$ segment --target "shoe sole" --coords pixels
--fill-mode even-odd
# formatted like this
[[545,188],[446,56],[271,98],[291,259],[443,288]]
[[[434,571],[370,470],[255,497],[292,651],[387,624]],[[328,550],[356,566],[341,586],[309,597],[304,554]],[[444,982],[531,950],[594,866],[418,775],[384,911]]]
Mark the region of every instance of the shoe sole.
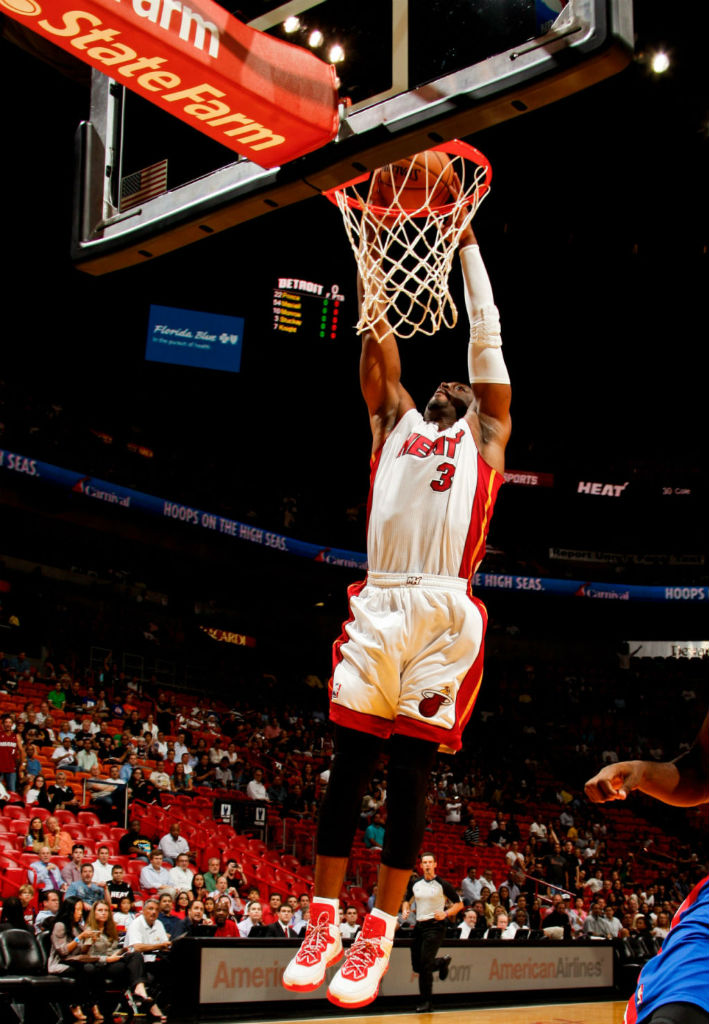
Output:
[[299,992],[311,992],[321,987],[325,980],[325,973],[328,969],[341,961],[344,956],[344,949],[341,949],[338,954],[333,957],[326,965],[325,972],[320,980],[304,985],[300,985],[286,982],[285,978],[281,979],[283,987],[290,991]]
[[380,979],[376,990],[373,995],[363,1000],[355,1002],[347,1001],[342,1000],[328,991],[327,998],[330,1002],[339,1007],[345,1009],[354,1009],[363,1007],[375,1001],[378,996],[381,983],[389,968],[388,964]]

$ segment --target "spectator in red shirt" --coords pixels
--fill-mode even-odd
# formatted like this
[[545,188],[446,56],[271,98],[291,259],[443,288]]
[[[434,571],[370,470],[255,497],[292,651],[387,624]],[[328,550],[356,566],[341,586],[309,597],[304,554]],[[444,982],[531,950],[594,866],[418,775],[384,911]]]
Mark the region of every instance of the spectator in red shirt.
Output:
[[229,915],[229,905],[225,901],[218,904],[215,911],[214,918],[216,925],[215,937],[226,937],[239,938],[240,934],[236,923]]

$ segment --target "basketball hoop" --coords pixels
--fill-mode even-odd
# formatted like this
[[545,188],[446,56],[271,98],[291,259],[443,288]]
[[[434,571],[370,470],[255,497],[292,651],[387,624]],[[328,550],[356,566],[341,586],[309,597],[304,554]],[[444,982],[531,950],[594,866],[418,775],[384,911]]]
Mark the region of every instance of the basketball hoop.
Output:
[[[395,183],[390,165],[359,177],[327,191],[323,194],[340,209],[362,282],[361,312],[356,331],[362,333],[386,316],[397,338],[409,338],[418,333],[433,335],[444,326],[451,328],[457,323],[457,310],[449,292],[448,279],[459,240],[490,188],[492,169],[486,157],[475,148],[458,140],[433,146],[429,152],[446,154],[451,163],[439,173],[426,173],[414,209],[408,201],[412,163],[400,182]],[[388,170],[388,206],[377,202],[379,178]],[[443,184],[453,173],[455,180],[455,195]]]

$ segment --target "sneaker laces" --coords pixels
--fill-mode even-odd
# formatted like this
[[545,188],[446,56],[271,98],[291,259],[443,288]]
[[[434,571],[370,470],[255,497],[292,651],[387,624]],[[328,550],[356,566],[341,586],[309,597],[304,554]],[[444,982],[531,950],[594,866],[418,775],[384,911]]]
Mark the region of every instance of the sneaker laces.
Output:
[[381,945],[381,937],[364,938],[359,936],[351,948],[341,972],[343,976],[355,981],[363,980],[378,958],[386,955]]
[[330,933],[330,922],[327,912],[322,912],[319,916],[316,923],[310,922],[304,939],[296,958],[297,962],[312,966],[320,960],[326,949],[327,945],[331,940]]

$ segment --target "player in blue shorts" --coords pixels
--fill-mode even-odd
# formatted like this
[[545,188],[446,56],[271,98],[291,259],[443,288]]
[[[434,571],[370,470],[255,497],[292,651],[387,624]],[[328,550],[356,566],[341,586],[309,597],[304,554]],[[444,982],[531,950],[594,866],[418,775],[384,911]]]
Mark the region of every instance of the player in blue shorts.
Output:
[[[659,953],[645,965],[640,974],[637,987],[626,1008],[624,1024],[709,1024],[709,875],[697,883],[674,915],[670,930]],[[668,804],[687,807],[709,802],[709,714],[690,750],[673,761],[661,763],[641,761],[629,761],[608,765],[585,784],[586,795],[594,802],[624,799],[634,790],[639,790]]]

